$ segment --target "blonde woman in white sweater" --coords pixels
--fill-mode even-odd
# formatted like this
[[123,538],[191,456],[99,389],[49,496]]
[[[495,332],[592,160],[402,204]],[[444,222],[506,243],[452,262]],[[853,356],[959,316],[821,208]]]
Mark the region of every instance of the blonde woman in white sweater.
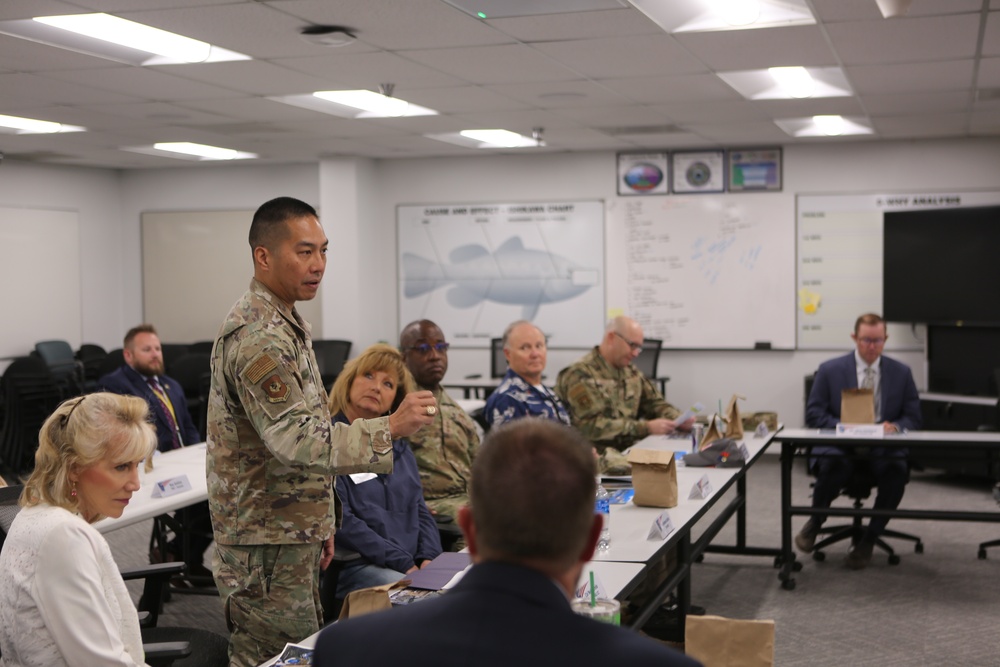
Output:
[[105,539],[91,524],[105,517],[119,517],[139,485],[139,467],[156,446],[156,435],[147,421],[147,404],[143,399],[106,393],[95,393],[66,401],[47,419],[40,433],[34,469],[19,500],[22,507],[8,533],[0,560],[0,664],[4,667],[136,666],[145,664],[137,614]]

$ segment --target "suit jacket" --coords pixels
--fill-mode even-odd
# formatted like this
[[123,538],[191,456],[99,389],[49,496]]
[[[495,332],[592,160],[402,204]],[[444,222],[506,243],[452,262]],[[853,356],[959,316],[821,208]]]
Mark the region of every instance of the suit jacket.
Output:
[[364,665],[368,667],[397,667],[408,664],[433,664],[439,667],[488,667],[620,664],[632,667],[697,667],[700,663],[629,630],[598,622],[573,613],[562,590],[549,578],[534,570],[508,563],[490,562],[474,566],[455,587],[440,597],[330,625],[318,637],[313,665],[328,667],[336,665]]
[[[842,389],[852,389],[858,387],[855,355],[853,351],[846,355],[824,362],[818,369],[807,403],[806,412],[806,423],[810,428],[830,429],[835,428],[840,419]],[[919,396],[909,366],[883,355],[880,366],[880,380],[881,420],[897,424],[898,428],[908,430],[919,429],[922,424]]]
[[[137,396],[147,401],[157,434],[159,451],[168,451],[173,448],[173,441],[169,419],[165,409],[146,381],[145,377],[127,365],[123,365],[114,371],[98,379],[98,386],[103,390],[119,394]],[[181,384],[167,376],[161,374],[158,378],[173,407],[178,427],[184,445],[196,444],[203,441],[191,417]]]

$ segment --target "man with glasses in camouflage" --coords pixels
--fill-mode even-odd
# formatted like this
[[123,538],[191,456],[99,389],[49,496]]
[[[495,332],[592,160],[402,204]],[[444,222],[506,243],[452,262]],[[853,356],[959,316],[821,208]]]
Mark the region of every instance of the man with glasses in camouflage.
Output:
[[[869,312],[857,318],[852,336],[857,349],[820,365],[807,401],[806,422],[810,428],[834,429],[841,420],[841,396],[844,389],[870,388],[873,392],[875,423],[881,423],[885,434],[891,434],[919,428],[922,423],[919,397],[909,366],[881,354],[887,339],[886,324],[880,316]],[[828,508],[852,476],[856,460],[852,454],[837,446],[813,447],[810,468],[816,476],[812,504],[813,508]],[[871,449],[867,461],[878,489],[874,509],[896,509],[901,501],[908,478],[907,453],[904,447],[876,447]],[[875,541],[884,530],[888,517],[872,517],[860,542],[850,550],[846,563],[852,569],[862,569],[870,563]],[[818,532],[826,517],[822,515],[812,515],[795,538],[796,547],[807,553],[813,550]]]
[[432,513],[455,519],[459,508],[467,504],[472,463],[480,443],[479,433],[473,420],[440,386],[448,367],[448,344],[440,328],[431,320],[419,320],[408,324],[400,334],[400,347],[406,364],[420,389],[431,391],[437,403],[438,413],[433,422],[408,438],[417,460],[425,500]]
[[682,413],[666,401],[652,383],[631,363],[641,352],[644,336],[642,327],[633,319],[621,315],[608,322],[602,342],[585,356],[559,373],[555,389],[569,411],[572,423],[597,449],[601,456],[602,472],[620,473],[626,464],[622,451],[647,435],[670,434],[677,430],[690,431],[694,419],[679,424],[674,421]]

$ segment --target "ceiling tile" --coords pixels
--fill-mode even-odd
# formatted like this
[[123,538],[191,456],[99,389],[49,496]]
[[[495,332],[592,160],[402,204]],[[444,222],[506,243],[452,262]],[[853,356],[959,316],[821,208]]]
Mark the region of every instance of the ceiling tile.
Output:
[[974,65],[974,60],[952,60],[954,61],[847,67],[846,73],[857,93],[864,94],[876,94],[957,90],[965,90],[971,88]]
[[641,13],[631,9],[611,10],[497,19],[493,19],[487,22],[498,30],[524,42],[571,40],[646,34],[662,34],[662,29]]
[[970,58],[974,56],[978,35],[979,16],[975,14],[964,14],[952,16],[865,21],[830,24],[827,29],[831,42],[845,65],[898,63]]
[[595,78],[605,78],[627,76],[646,76],[672,74],[705,73],[706,68],[682,48],[673,37],[663,34],[616,37],[558,42],[543,42],[534,44],[535,48],[572,68],[584,76]]
[[400,55],[459,78],[469,83],[488,84],[547,81],[565,81],[581,78],[571,66],[561,64],[531,47],[524,45],[506,45],[471,48],[437,49],[402,52]]

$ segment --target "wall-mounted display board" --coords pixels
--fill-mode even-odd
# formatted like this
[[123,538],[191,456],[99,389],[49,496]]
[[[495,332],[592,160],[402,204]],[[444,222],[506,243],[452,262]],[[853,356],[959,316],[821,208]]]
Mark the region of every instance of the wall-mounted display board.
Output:
[[[163,343],[187,343],[214,339],[226,315],[236,301],[247,289],[253,276],[253,264],[247,235],[255,211],[147,212],[142,214],[143,304],[144,319],[155,326]],[[296,309],[312,326],[314,338],[320,338],[320,299],[296,303]],[[130,327],[137,323],[125,323]]]
[[[0,245],[4,250],[4,258],[0,265],[0,312],[5,313],[0,338],[0,359],[28,355],[34,348],[35,343],[44,340],[66,340],[75,350],[82,342],[79,224],[76,211],[0,207]],[[67,281],[67,275],[76,278]]]
[[590,347],[603,328],[604,308],[604,204],[599,201],[564,201],[531,203],[399,205],[397,211],[399,298],[400,327],[423,317],[438,323],[452,344],[462,347],[489,347],[491,338],[500,336],[508,324],[519,319],[531,320],[549,336],[550,347]]
[[789,306],[794,302],[794,213],[790,199],[773,194],[762,193],[687,197],[617,199],[608,203],[605,243],[608,268],[608,311],[629,315],[642,323],[646,337],[663,339],[666,348],[715,349],[793,349],[795,341],[795,323]]
[[[883,313],[883,216],[884,212],[984,206],[1000,204],[1000,192],[933,192],[830,195],[798,195],[797,200],[797,346],[801,349],[842,349],[851,345],[849,337],[858,315],[867,312]],[[922,349],[923,342],[909,325],[889,323],[887,349]]]

